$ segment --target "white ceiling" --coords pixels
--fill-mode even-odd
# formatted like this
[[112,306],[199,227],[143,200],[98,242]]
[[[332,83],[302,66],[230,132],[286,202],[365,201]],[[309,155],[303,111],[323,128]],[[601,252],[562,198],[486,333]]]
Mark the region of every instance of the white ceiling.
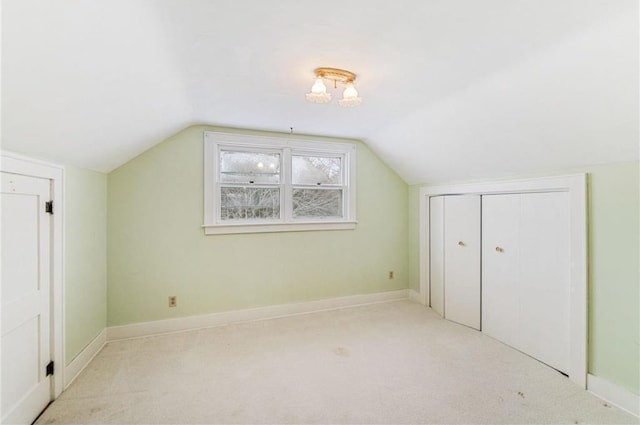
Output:
[[[638,0],[321,0],[2,0],[2,141],[4,149],[107,172],[190,124],[208,124],[289,132],[357,138],[366,142],[409,183],[452,181],[639,159]],[[315,66],[343,67],[358,74],[357,86],[364,101],[359,108],[343,109],[334,102],[322,106],[304,101],[311,84]]]

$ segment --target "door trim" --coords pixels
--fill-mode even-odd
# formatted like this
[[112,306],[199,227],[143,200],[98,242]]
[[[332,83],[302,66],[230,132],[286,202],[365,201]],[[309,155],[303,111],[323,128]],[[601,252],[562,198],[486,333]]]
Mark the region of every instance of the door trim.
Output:
[[64,169],[60,166],[26,157],[21,155],[5,151],[0,151],[0,171],[27,176],[49,179],[51,183],[51,192],[54,205],[54,213],[52,217],[51,238],[51,342],[52,359],[55,363],[55,372],[52,378],[52,394],[54,399],[60,395],[64,388],[64,376],[65,370],[64,351],[64,263],[63,259],[64,249],[63,231],[64,197],[63,191],[64,183]]
[[578,174],[528,179],[431,186],[424,186],[420,188],[419,203],[419,246],[420,290],[419,301],[428,307],[429,301],[429,200],[431,196],[474,194],[481,195],[515,193],[550,192],[568,192],[570,201],[570,235],[571,283],[569,319],[570,323],[570,355],[569,378],[582,388],[586,389],[587,379],[587,232],[587,174]]

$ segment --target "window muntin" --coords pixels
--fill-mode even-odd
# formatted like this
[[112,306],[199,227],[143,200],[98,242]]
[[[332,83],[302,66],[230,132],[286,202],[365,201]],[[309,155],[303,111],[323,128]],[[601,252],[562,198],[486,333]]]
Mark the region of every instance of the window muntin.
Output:
[[355,179],[355,160],[356,148],[354,143],[325,142],[279,137],[232,134],[205,131],[205,234],[218,234],[282,231],[355,229],[356,190]]

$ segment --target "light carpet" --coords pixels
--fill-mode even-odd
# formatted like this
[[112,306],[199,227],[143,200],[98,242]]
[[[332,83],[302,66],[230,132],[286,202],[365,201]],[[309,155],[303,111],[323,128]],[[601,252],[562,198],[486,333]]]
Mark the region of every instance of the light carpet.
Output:
[[553,369],[481,333],[442,319],[427,308],[410,301],[400,301],[240,324],[175,334],[109,343],[65,392],[40,417],[36,424],[68,423],[167,424],[366,424],[525,423],[606,424],[639,423],[638,419],[584,391]]

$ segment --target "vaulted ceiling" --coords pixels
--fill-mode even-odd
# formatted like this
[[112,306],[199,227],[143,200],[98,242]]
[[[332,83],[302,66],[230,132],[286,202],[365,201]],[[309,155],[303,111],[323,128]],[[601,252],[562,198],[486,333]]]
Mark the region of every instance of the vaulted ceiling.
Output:
[[[362,139],[409,183],[452,181],[639,159],[639,22],[637,0],[322,0],[2,0],[2,149],[107,172],[190,124],[207,124],[288,132]],[[322,105],[307,103],[304,94],[310,90],[314,68],[321,66],[345,68],[358,74],[357,87],[364,100],[359,108],[341,108],[334,102]]]

